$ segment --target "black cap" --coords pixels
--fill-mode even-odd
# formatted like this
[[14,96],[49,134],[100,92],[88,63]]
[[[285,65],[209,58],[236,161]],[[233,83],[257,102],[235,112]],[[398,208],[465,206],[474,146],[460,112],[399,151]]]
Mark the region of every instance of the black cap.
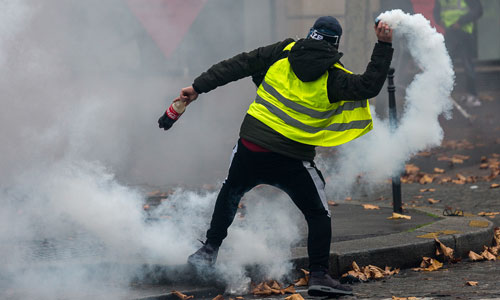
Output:
[[319,40],[324,40],[338,47],[339,42],[342,34],[342,28],[340,24],[336,18],[331,16],[322,16],[316,20],[307,37]]

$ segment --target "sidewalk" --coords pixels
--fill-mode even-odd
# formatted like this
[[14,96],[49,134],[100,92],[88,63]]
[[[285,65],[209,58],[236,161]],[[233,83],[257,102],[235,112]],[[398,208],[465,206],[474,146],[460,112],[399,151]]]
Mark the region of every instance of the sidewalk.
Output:
[[[484,218],[475,216],[451,217],[443,217],[441,209],[425,208],[413,208],[404,213],[411,216],[411,220],[401,219],[392,220],[386,219],[392,215],[392,207],[387,206],[374,210],[367,210],[359,203],[350,201],[332,207],[332,226],[333,232],[330,259],[330,272],[335,276],[340,276],[349,270],[353,260],[360,266],[371,264],[382,267],[389,266],[393,268],[406,268],[418,266],[424,256],[434,257],[436,248],[434,239],[435,235],[447,246],[454,249],[457,257],[466,257],[470,250],[477,252],[482,251],[484,245],[491,245],[494,226],[490,221]],[[169,291],[177,290],[190,295],[195,295],[199,298],[210,298],[224,292],[224,286],[209,276],[203,281],[196,277],[187,266],[153,266],[149,278],[154,286],[148,286],[141,283],[134,289],[135,299],[176,299]],[[306,227],[302,226],[304,238],[292,252],[292,261],[297,269],[308,268],[306,242]],[[248,269],[258,273],[258,267]]]

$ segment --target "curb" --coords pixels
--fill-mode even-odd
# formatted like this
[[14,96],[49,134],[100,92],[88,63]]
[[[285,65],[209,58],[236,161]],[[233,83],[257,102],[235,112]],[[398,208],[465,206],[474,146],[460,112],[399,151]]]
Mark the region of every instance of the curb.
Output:
[[[491,246],[494,228],[493,223],[482,217],[464,217],[446,217],[433,223],[411,231],[381,236],[341,242],[331,243],[330,262],[330,273],[337,278],[351,269],[352,262],[356,261],[359,266],[374,265],[381,267],[389,266],[393,268],[406,268],[418,266],[422,260],[422,256],[435,257],[435,242],[433,236],[437,235],[439,240],[448,247],[452,248],[457,258],[467,257],[469,251],[481,252],[484,245]],[[303,268],[308,269],[307,247],[292,248],[292,261],[297,269]],[[430,210],[420,209],[414,209],[418,211],[428,213]]]

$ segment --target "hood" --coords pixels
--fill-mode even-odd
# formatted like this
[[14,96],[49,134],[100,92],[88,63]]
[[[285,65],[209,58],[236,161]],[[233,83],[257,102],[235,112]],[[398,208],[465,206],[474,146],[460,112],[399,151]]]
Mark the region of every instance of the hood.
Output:
[[335,63],[339,61],[343,54],[341,53],[334,47],[327,42],[311,39],[301,39],[292,47],[288,56],[289,61],[294,72],[301,81],[308,82],[316,80],[322,75]]

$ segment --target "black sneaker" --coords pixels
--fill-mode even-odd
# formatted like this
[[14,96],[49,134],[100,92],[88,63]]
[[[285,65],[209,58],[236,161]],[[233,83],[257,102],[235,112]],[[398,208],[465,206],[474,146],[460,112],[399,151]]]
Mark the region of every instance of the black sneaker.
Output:
[[193,254],[189,256],[187,262],[191,265],[197,267],[208,266],[212,266],[215,264],[217,257],[218,251],[218,247],[215,247],[211,245],[206,242],[202,242],[203,246]]
[[353,295],[352,289],[351,287],[340,284],[340,282],[331,278],[330,275],[324,272],[311,272],[309,280],[309,284],[308,293],[310,296],[321,297],[333,297],[345,295]]

